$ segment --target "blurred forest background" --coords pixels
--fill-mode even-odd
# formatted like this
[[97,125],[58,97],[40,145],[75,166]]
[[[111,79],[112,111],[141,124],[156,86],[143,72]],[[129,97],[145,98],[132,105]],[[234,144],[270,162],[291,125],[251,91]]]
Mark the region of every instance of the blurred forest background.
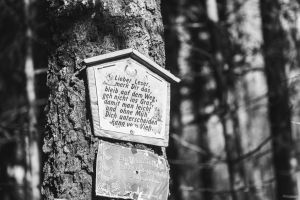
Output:
[[[170,143],[167,152],[171,170],[170,199],[179,200],[213,199],[244,200],[300,199],[297,189],[298,164],[300,157],[300,43],[300,1],[290,0],[162,0],[161,8],[164,24],[164,35],[166,54],[166,68],[183,80],[179,85],[172,85]],[[42,148],[46,119],[44,111],[48,98],[47,75],[48,55],[52,45],[49,41],[50,33],[45,2],[36,0],[0,0],[0,200],[40,200],[41,168],[43,159]]]

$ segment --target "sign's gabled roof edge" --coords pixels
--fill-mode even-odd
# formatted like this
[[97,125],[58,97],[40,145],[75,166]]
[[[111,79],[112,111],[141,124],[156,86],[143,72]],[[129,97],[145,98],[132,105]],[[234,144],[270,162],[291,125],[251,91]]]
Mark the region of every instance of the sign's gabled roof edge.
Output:
[[89,66],[96,64],[100,64],[101,63],[119,59],[123,58],[130,57],[144,65],[148,68],[167,80],[168,81],[179,83],[181,80],[177,77],[168,71],[161,67],[156,63],[154,61],[135,50],[131,48],[127,48],[129,49],[125,49],[105,54],[84,59],[85,64]]

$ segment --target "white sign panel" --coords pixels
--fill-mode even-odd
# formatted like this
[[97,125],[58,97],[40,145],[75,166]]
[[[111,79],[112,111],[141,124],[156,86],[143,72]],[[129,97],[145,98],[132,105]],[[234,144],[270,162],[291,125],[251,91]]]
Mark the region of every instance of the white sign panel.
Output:
[[98,100],[100,123],[101,129],[131,135],[136,135],[155,138],[159,138],[163,139],[165,136],[165,131],[167,104],[167,98],[168,90],[166,81],[137,62],[129,58],[130,59],[124,59],[111,63],[102,64],[94,67],[96,81]]
[[180,82],[180,79],[176,77],[147,57],[130,48],[84,59],[84,62],[88,65],[87,70],[87,76],[89,91],[89,101],[91,106],[91,110],[94,134],[98,136],[127,141],[149,144],[159,146],[168,146],[169,136],[170,92],[170,82]]
[[125,147],[119,145],[101,141],[99,144],[96,166],[96,195],[115,198],[130,199],[153,200],[167,200],[169,193],[169,171],[166,159],[147,150],[142,150]]

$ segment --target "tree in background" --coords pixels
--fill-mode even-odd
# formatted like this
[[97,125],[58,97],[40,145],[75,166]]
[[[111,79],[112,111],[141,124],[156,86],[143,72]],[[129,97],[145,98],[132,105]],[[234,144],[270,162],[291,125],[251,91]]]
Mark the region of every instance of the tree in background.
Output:
[[28,170],[26,163],[26,153],[25,136],[29,134],[28,129],[27,102],[25,86],[26,84],[26,77],[24,71],[26,48],[26,28],[24,2],[22,1],[0,1],[0,27],[1,31],[0,44],[0,129],[0,199],[8,200],[13,199],[17,200],[28,194],[30,189],[26,184],[26,174]]
[[[165,29],[164,33],[165,37],[165,42],[166,64],[166,69],[170,70],[174,74],[178,74],[178,68],[177,59],[173,59],[178,57],[178,51],[179,43],[177,35],[176,26],[172,25],[175,23],[178,12],[178,0],[171,0],[167,1],[163,0],[162,3],[162,13],[164,24]],[[175,134],[180,131],[181,126],[180,119],[180,97],[179,90],[174,87],[171,87],[171,104],[172,108],[170,111],[170,133],[169,146],[167,149],[167,153],[169,161],[176,160],[178,156],[178,146],[172,137]],[[170,163],[170,177],[172,177],[170,180],[170,199],[180,199],[181,194],[179,188],[180,188],[179,183],[178,177],[180,176],[179,170],[180,166]]]
[[290,98],[290,94],[288,86],[288,71],[293,68],[296,60],[295,53],[295,47],[292,35],[293,33],[291,28],[295,22],[295,20],[293,12],[298,10],[299,5],[297,1],[276,1],[260,0],[261,9],[264,44],[264,51],[265,71],[267,79],[268,89],[268,100],[269,116],[273,150],[273,156],[274,170],[276,182],[276,199],[284,199],[288,196],[294,196],[298,193],[295,192],[295,161],[295,152],[291,126],[291,117],[292,117],[289,98]]
[[262,52],[262,40],[261,19],[259,9],[259,1],[231,1],[225,7],[226,23],[228,27],[229,40],[231,45],[231,54],[229,58],[231,65],[232,73],[232,77],[235,77],[235,81],[232,86],[235,92],[235,104],[234,108],[238,121],[238,125],[239,145],[242,147],[238,150],[239,154],[239,158],[236,163],[237,167],[243,166],[244,185],[248,188],[239,192],[245,194],[250,199],[273,199],[273,174],[271,161],[270,138],[269,125],[267,117],[267,89],[264,71],[264,66]]
[[0,199],[26,199],[35,200],[40,199],[40,170],[39,172],[41,152],[40,140],[45,118],[43,111],[45,104],[45,98],[48,94],[45,82],[45,69],[47,49],[46,38],[48,33],[47,22],[44,16],[44,8],[42,3],[31,0],[17,1],[9,0],[0,1],[0,6],[1,12],[0,16],[2,33],[0,44],[1,51],[0,56],[0,94],[1,98],[0,103],[0,119],[1,117],[0,130]]
[[[183,80],[183,86],[179,91],[183,102],[187,99],[190,103],[183,103],[183,105],[191,105],[181,110],[178,115],[187,119],[201,116],[197,109],[201,110],[205,98],[210,98],[209,102],[214,104],[206,109],[213,108],[206,120],[178,125],[183,129],[177,128],[178,136],[172,136],[177,143],[178,158],[172,162],[181,169],[180,174],[176,176],[181,193],[181,199],[202,198],[204,194],[209,194],[214,196],[204,195],[208,198],[226,197],[236,199],[274,199],[274,178],[271,160],[272,153],[270,145],[273,137],[273,128],[270,133],[269,123],[267,119],[268,104],[272,105],[268,98],[268,90],[265,78],[264,67],[264,61],[262,53],[262,43],[261,14],[271,14],[266,10],[259,12],[259,1],[246,1],[218,2],[209,0],[195,5],[192,1],[185,2],[176,8],[178,19],[183,19],[166,25],[168,29],[177,30],[177,41],[179,41],[178,60],[178,72]],[[296,62],[295,41],[298,37],[295,23],[298,10],[296,3],[280,3],[281,17],[291,20],[285,24],[286,33],[285,37],[289,40],[286,45],[291,48],[284,54],[288,56],[289,62]],[[210,187],[203,187],[203,177],[198,181],[189,178],[189,168],[210,168],[210,182]],[[208,78],[214,95],[209,95],[208,90],[198,93],[199,97],[190,91],[196,91],[205,86],[205,82]],[[203,142],[210,153],[209,161],[203,163],[199,162],[206,156],[194,152],[203,148]],[[199,69],[205,69],[202,64],[207,59],[208,67],[205,76],[194,79]],[[196,20],[188,21],[196,9],[206,13],[208,18],[198,13]],[[187,167],[187,160],[181,161],[191,157],[195,159],[198,154],[198,161]],[[195,132],[184,128],[192,124],[197,128]],[[202,122],[207,128],[207,134],[200,129]],[[291,142],[288,149],[291,153],[295,150]],[[184,85],[188,80],[199,84]],[[193,58],[195,48],[199,54]],[[206,42],[199,45],[199,38]],[[285,192],[286,197],[295,193]],[[285,184],[284,180],[277,180],[280,184]],[[199,140],[203,135],[207,135],[206,139]],[[284,95],[288,99],[292,93]],[[290,117],[284,120],[290,123]],[[295,186],[295,183],[291,183],[290,188]],[[174,32],[172,32],[172,40],[174,40]],[[276,34],[276,28],[271,34]],[[200,54],[208,56],[202,58]],[[298,98],[294,94],[294,101]],[[274,39],[269,36],[269,41]],[[275,28],[275,24],[269,26]],[[290,134],[290,142],[293,139]],[[290,89],[286,86],[285,91]]]
[[[166,32],[167,64],[174,73],[174,67],[178,68],[178,74],[182,79],[181,86],[173,93],[179,95],[174,97],[172,105],[176,105],[176,112],[174,111],[171,116],[175,133],[171,132],[171,139],[177,151],[177,158],[170,161],[171,165],[171,170],[174,169],[178,170],[173,178],[177,184],[177,199],[193,199],[206,198],[210,199],[212,195],[211,191],[202,190],[198,188],[212,188],[212,168],[208,164],[214,159],[209,146],[208,140],[209,120],[214,102],[214,81],[212,77],[212,72],[208,65],[210,58],[206,50],[209,42],[209,34],[207,30],[207,22],[205,16],[205,3],[197,1],[188,1],[182,0],[175,2],[178,4],[172,4],[173,7],[167,7],[169,20],[166,20]],[[173,47],[175,41],[178,43],[178,50]],[[176,61],[173,57],[177,57]],[[169,13],[173,14],[170,17]],[[169,41],[170,36],[172,40]]]

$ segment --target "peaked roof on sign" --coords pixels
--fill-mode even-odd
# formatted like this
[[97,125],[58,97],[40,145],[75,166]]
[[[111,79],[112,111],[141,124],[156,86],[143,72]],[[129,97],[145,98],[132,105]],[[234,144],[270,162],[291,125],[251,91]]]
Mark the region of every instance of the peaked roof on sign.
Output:
[[181,80],[175,76],[168,71],[161,67],[156,63],[149,58],[145,56],[137,51],[131,48],[127,49],[121,50],[101,55],[85,59],[84,58],[84,62],[88,65],[99,64],[105,62],[111,61],[128,57],[130,57],[135,60],[139,62],[151,70],[167,80],[168,81],[172,81],[177,83]]

